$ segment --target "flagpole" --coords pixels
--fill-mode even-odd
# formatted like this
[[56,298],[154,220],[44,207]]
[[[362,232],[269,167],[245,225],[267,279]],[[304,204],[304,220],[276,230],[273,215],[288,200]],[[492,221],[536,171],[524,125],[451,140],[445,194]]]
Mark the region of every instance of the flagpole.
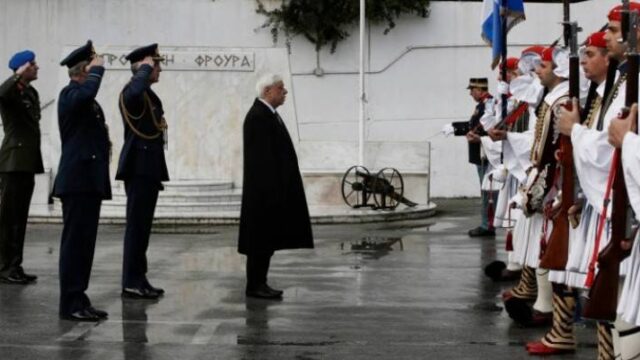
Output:
[[365,58],[364,53],[366,17],[365,16],[366,4],[365,0],[360,0],[360,60],[359,83],[360,87],[359,96],[359,124],[358,131],[359,141],[358,164],[364,166],[364,146],[365,128],[364,124],[365,116],[366,97],[365,90],[365,76],[364,72],[365,62]]
[[[502,34],[502,42],[503,46],[501,50],[501,77],[502,81],[507,82],[507,69],[506,65],[507,55],[507,20],[508,16],[507,11],[507,0],[502,0],[501,18]],[[506,119],[507,115],[507,108],[508,94],[502,94],[501,99],[501,108],[502,120]]]

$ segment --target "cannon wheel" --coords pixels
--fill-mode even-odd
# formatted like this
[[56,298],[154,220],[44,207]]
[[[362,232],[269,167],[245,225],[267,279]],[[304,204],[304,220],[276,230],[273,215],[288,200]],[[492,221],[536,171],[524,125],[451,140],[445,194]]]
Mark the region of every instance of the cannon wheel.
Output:
[[[376,190],[374,193],[374,198],[377,208],[390,210],[394,210],[399,205],[399,201],[402,197],[404,193],[404,184],[402,176],[396,168],[383,168],[376,174],[377,182],[375,186]],[[398,196],[392,196],[395,192]]]
[[353,208],[358,208],[364,206],[368,206],[368,201],[370,198],[371,194],[366,188],[362,178],[359,174],[366,174],[368,177],[370,174],[369,170],[363,166],[356,165],[349,168],[345,173],[342,179],[342,197],[347,205]]

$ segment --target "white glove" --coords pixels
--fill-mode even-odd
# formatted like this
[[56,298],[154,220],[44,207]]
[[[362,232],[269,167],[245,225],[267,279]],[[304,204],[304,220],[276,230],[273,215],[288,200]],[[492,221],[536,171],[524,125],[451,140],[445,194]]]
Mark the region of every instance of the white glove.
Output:
[[455,131],[454,127],[450,124],[445,124],[447,125],[444,125],[441,131],[441,132],[444,136],[448,136],[453,135]]
[[509,84],[503,81],[499,81],[497,87],[497,93],[501,95],[505,95],[509,93]]

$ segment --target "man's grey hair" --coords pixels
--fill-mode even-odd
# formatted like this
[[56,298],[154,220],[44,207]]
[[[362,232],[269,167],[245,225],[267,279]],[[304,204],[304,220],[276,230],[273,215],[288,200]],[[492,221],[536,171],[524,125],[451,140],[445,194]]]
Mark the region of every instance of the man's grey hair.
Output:
[[278,75],[269,73],[271,74],[266,74],[261,77],[258,81],[256,85],[256,89],[257,95],[261,99],[264,94],[265,90],[269,87],[274,85],[279,82],[283,81],[282,77]]
[[89,64],[89,61],[82,61],[68,69],[68,73],[70,78],[82,75],[86,66]]

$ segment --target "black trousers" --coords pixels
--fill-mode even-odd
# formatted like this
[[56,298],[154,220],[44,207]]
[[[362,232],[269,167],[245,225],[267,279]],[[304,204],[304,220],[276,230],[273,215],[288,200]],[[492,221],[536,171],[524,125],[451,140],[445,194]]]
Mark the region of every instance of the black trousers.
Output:
[[124,242],[123,271],[122,286],[128,288],[138,288],[145,287],[148,283],[146,276],[148,268],[146,253],[148,248],[151,229],[156,205],[160,188],[160,184],[151,181],[147,178],[143,177],[135,177],[125,181],[125,188],[127,196],[127,211],[126,215],[127,219]]
[[24,244],[28,214],[31,200],[35,185],[35,177],[34,173],[16,172],[0,174],[0,275],[4,276],[8,276],[22,266]]
[[61,315],[69,315],[74,312],[81,310],[91,305],[90,300],[84,292],[88,289],[94,255],[101,204],[102,200],[100,195],[96,194],[77,194],[62,197],[63,217],[64,225],[62,234],[59,265],[60,285],[60,304],[59,311]]
[[271,258],[274,252],[267,252],[263,253],[249,254],[247,256],[246,273],[247,281],[246,290],[255,290],[260,286],[267,283],[267,275],[269,268]]

